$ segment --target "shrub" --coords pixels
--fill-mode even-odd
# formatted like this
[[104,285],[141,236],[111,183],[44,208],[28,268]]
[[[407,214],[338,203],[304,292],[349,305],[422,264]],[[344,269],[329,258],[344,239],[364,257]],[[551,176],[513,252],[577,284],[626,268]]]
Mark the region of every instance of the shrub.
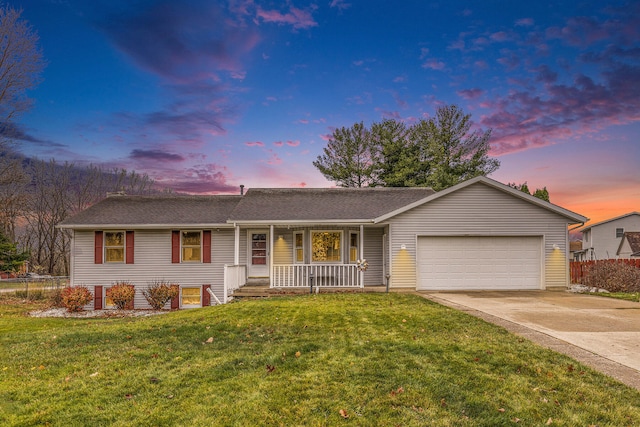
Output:
[[149,282],[147,289],[143,290],[142,292],[145,298],[154,310],[161,310],[167,302],[176,297],[179,293],[179,286],[160,280]]
[[623,262],[607,261],[601,261],[589,266],[583,279],[583,285],[597,288],[604,289],[610,292],[640,292],[640,269]]
[[122,310],[128,308],[133,301],[135,296],[135,286],[127,282],[119,282],[114,285],[106,290],[106,296],[110,298],[113,302],[117,309]]
[[93,297],[90,291],[86,287],[82,286],[75,286],[73,287],[68,287],[64,288],[61,292],[61,302],[62,306],[66,308],[70,312],[75,312],[82,311],[83,307],[84,306],[92,301]]

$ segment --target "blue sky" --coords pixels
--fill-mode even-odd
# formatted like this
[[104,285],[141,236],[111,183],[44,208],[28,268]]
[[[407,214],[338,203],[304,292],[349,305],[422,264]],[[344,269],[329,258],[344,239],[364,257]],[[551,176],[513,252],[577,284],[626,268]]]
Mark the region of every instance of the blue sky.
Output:
[[33,109],[20,117],[21,152],[44,159],[100,164],[146,172],[162,186],[195,193],[237,192],[240,184],[250,187],[320,187],[331,186],[312,165],[333,129],[363,121],[367,125],[387,117],[411,122],[433,115],[439,105],[455,103],[471,114],[478,129],[492,129],[492,153],[502,164],[492,177],[503,182],[528,182],[531,188],[548,186],[552,201],[596,220],[640,209],[640,1],[358,1],[354,0],[288,1],[148,1],[12,0],[5,3],[23,10],[23,16],[38,33],[47,65],[41,85],[28,94],[35,100]]

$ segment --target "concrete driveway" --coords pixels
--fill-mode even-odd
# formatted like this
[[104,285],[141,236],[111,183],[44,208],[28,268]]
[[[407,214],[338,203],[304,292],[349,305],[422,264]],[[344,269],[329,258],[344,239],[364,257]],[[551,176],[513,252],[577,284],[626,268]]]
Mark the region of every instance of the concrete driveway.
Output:
[[468,292],[420,292],[421,295],[436,302],[461,310],[496,324],[554,350],[564,353],[631,386],[640,389],[640,303],[630,302],[609,298],[558,291],[472,291]]

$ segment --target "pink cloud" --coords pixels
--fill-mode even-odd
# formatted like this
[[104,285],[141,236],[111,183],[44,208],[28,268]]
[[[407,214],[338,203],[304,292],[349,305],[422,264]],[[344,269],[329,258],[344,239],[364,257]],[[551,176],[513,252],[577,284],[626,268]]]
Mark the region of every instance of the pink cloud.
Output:
[[524,18],[516,20],[515,25],[518,26],[522,26],[526,27],[533,26],[534,24],[534,20],[531,18]]
[[259,141],[254,141],[256,142],[247,142],[243,143],[247,146],[252,147],[264,147],[265,145],[264,143]]
[[640,121],[640,89],[635,82],[640,81],[640,66],[624,65],[612,62],[601,71],[602,81],[594,81],[591,77],[581,74],[575,76],[572,84],[557,84],[555,72],[546,67],[539,67],[537,81],[543,82],[544,86],[524,84],[520,90],[513,90],[508,95],[485,104],[492,112],[481,119],[481,125],[492,128],[492,155],[499,155],[557,143],[564,140],[590,134],[609,126]]
[[332,0],[330,4],[328,5],[332,8],[336,8],[340,10],[341,11],[345,10],[351,7],[351,3],[347,3],[343,0]]
[[275,145],[277,147],[281,147],[285,144],[281,141],[277,141],[272,144]]
[[285,143],[289,146],[294,147],[301,145],[299,140],[292,141],[290,140]]
[[498,32],[497,32],[490,35],[491,40],[498,42],[502,42],[507,41],[511,38],[510,37],[506,32],[502,31]]
[[299,9],[291,6],[289,12],[284,14],[275,10],[265,10],[259,7],[257,10],[257,16],[265,22],[272,23],[276,23],[281,25],[285,24],[293,26],[294,29],[302,29],[314,27],[318,25],[312,17],[310,12]]
[[282,164],[282,160],[277,154],[277,153],[271,150],[268,150],[268,151],[270,155],[268,159],[266,161],[267,164],[272,165],[278,165]]
[[483,95],[486,92],[483,90],[478,88],[474,88],[472,89],[468,89],[457,91],[456,93],[463,98],[467,100],[471,100],[476,99]]
[[422,64],[422,67],[425,68],[435,70],[442,70],[445,68],[445,64],[442,62],[435,59],[429,59]]

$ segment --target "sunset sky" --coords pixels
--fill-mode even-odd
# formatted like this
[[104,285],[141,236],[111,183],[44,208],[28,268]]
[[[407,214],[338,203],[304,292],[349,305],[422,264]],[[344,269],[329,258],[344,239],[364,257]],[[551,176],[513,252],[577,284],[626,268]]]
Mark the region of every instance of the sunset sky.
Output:
[[11,0],[4,2],[23,10],[23,16],[38,33],[47,65],[41,85],[28,94],[35,100],[33,108],[18,119],[21,153],[45,159],[121,167],[150,175],[161,186],[192,193],[238,193],[238,187],[326,187],[332,185],[312,165],[333,129],[362,121],[367,125],[387,117],[410,122],[433,115],[438,105],[455,103],[471,114],[477,128],[492,129],[492,155],[499,159],[502,167],[490,177],[502,182],[528,183],[531,190],[547,186],[553,202],[597,221],[640,209],[640,1],[457,1],[307,0],[157,1]]

